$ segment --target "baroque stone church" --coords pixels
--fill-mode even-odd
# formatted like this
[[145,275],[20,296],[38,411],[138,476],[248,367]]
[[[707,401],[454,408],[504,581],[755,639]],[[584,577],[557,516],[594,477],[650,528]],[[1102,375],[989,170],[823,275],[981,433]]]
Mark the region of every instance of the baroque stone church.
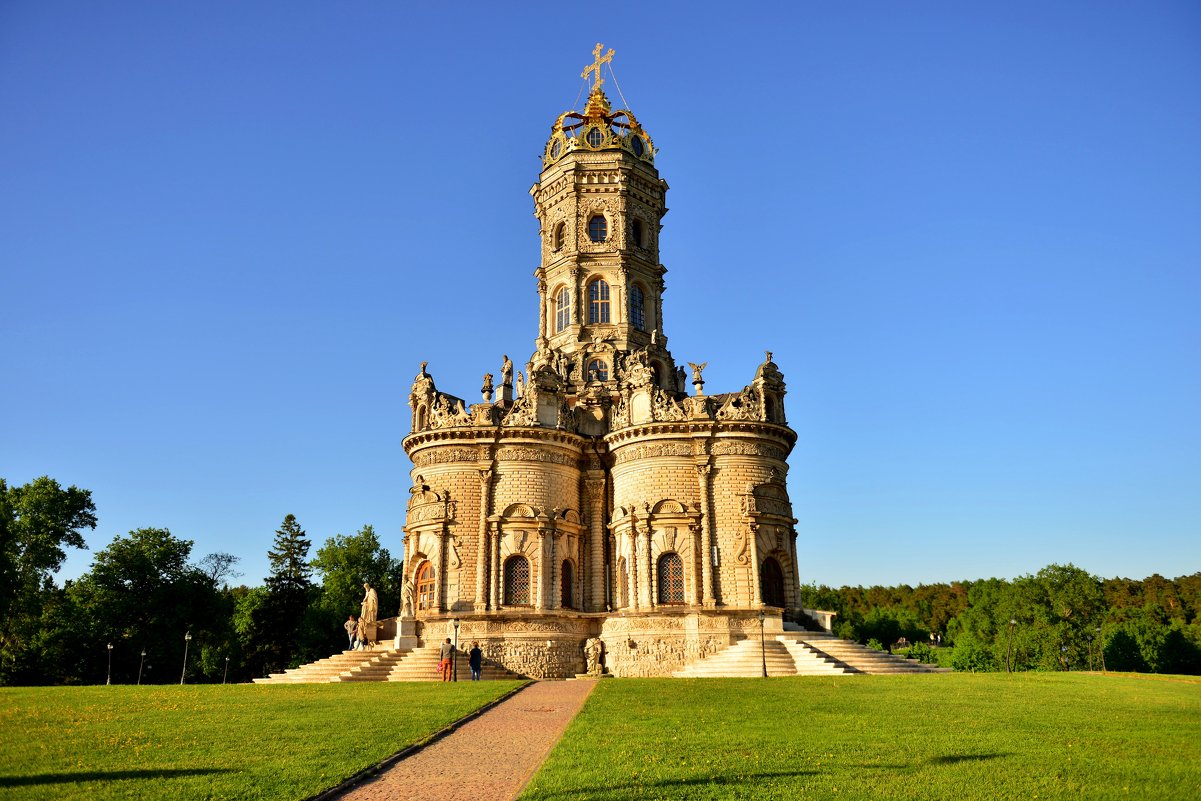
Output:
[[667,188],[656,167],[652,137],[629,109],[614,110],[603,89],[602,67],[614,54],[598,47],[583,76],[591,86],[585,109],[558,115],[545,145],[538,182],[530,191],[540,228],[541,263],[534,275],[539,299],[535,348],[522,371],[506,355],[497,380],[485,374],[479,402],[441,390],[424,362],[410,389],[411,431],[402,444],[414,464],[404,535],[406,594],[400,634],[432,644],[456,633],[460,642],[479,641],[487,659],[532,677],[562,677],[584,672],[584,642],[601,639],[605,670],[616,676],[665,675],[750,636],[781,631],[782,619],[800,611],[795,521],[786,487],[787,459],[797,437],[785,422],[785,381],[769,351],[740,390],[707,394],[701,363],[684,368],[670,353],[663,311],[666,269],[658,259]]

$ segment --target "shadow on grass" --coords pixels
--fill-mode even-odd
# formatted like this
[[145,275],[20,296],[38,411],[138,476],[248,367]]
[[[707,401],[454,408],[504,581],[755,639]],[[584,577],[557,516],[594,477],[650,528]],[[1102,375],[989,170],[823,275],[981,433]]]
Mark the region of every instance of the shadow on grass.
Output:
[[949,754],[938,756],[934,756],[922,761],[909,764],[875,763],[867,764],[862,764],[854,766],[860,769],[867,769],[901,771],[910,771],[927,766],[947,766],[967,762],[982,761],[1005,758],[1013,755],[1007,752],[998,753],[972,754]]
[[[817,771],[802,770],[798,771],[782,771],[684,778],[678,779],[666,779],[635,783],[607,783],[601,788],[597,788],[598,797],[606,797],[613,793],[629,792],[631,798],[636,798],[647,792],[697,786],[730,785],[747,788],[765,780],[817,775]],[[531,796],[542,799],[581,798],[581,791],[577,788],[554,790],[538,788],[531,790]]]
[[7,777],[0,775],[0,787],[36,786],[41,785],[96,781],[136,780],[141,779],[167,779],[188,776],[236,772],[227,768],[195,768],[189,769],[91,771],[37,774],[28,776]]

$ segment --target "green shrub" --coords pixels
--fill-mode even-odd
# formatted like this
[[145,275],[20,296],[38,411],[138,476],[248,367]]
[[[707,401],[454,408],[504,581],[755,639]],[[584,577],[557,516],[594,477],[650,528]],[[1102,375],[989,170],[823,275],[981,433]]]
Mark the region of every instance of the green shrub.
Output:
[[871,638],[866,643],[867,647],[880,651],[884,651],[885,649],[884,645],[876,638]]
[[922,642],[916,642],[908,650],[906,656],[911,659],[915,659],[924,664],[936,664],[938,660],[933,648]]
[[957,671],[968,672],[994,672],[1000,668],[990,654],[984,649],[972,642],[966,642],[955,646],[950,665]]

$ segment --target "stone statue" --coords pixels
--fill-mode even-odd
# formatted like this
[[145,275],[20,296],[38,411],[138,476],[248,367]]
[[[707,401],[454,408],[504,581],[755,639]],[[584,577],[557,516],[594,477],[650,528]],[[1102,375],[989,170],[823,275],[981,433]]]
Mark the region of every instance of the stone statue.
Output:
[[365,582],[364,584],[365,594],[361,606],[361,611],[360,620],[364,625],[376,623],[378,611],[378,596],[375,589]]
[[481,391],[484,403],[491,402],[492,398],[492,393],[494,388],[493,381],[493,375],[487,372],[484,376]]
[[594,637],[585,641],[584,648],[588,675],[600,675],[603,669],[600,662],[603,651],[603,642],[600,638]]
[[702,372],[708,364],[706,362],[699,364],[688,362],[692,370],[692,382],[695,384],[703,384]]
[[523,396],[525,380],[521,371],[518,371],[515,384],[515,395],[519,397]]
[[405,580],[402,591],[402,603],[401,618],[413,617],[415,594],[415,587],[411,577]]
[[513,363],[507,355],[503,355],[503,361],[501,379],[502,386],[512,386],[513,382]]

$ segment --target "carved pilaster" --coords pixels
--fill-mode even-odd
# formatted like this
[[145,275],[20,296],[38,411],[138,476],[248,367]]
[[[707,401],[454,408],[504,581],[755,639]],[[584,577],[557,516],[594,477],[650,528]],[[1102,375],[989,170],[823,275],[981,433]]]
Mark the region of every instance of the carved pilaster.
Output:
[[447,594],[446,590],[448,565],[447,555],[448,551],[448,527],[444,522],[438,531],[439,550],[437,572],[437,586],[436,595],[438,611],[443,612],[447,610]]
[[639,527],[635,520],[635,527],[636,535],[635,539],[636,557],[639,569],[639,578],[637,588],[637,594],[640,608],[647,609],[652,608],[651,593],[651,567],[649,563],[649,523]]
[[605,484],[604,473],[600,471],[589,471],[584,483],[588,504],[589,541],[590,551],[587,557],[587,566],[588,596],[584,602],[586,611],[604,611],[605,602],[604,589],[605,566],[604,559],[604,541],[605,523],[604,516]]
[[492,610],[499,610],[501,602],[500,547],[500,543],[502,531],[500,522],[493,519],[490,523],[491,531],[491,552],[492,568],[490,572],[490,585],[491,595],[490,606]]
[[578,325],[583,325],[585,320],[582,305],[583,292],[582,281],[584,271],[582,267],[577,265],[572,272],[574,283],[574,301],[572,315],[574,323]]
[[549,549],[548,539],[551,539],[548,529],[544,526],[539,526],[537,533],[538,537],[538,547],[537,584],[533,587],[534,593],[533,603],[535,610],[540,611],[546,608],[546,598],[549,581],[548,549]]
[[488,544],[488,519],[491,515],[491,488],[493,473],[492,469],[480,469],[478,472],[481,484],[480,493],[480,511],[476,567],[476,586],[474,604],[475,611],[484,611],[487,607],[487,566],[489,549]]
[[548,311],[547,283],[544,278],[539,278],[538,283],[539,304],[540,312],[539,341],[544,342],[546,338],[549,310]]
[[706,608],[716,607],[714,585],[712,549],[714,541],[712,509],[711,484],[712,467],[706,463],[696,465],[701,499],[701,541],[703,604]]
[[758,544],[757,538],[759,527],[756,522],[748,523],[751,559],[750,572],[751,570],[750,583],[753,592],[752,599],[753,604],[757,606],[763,606],[761,582],[760,578]]

